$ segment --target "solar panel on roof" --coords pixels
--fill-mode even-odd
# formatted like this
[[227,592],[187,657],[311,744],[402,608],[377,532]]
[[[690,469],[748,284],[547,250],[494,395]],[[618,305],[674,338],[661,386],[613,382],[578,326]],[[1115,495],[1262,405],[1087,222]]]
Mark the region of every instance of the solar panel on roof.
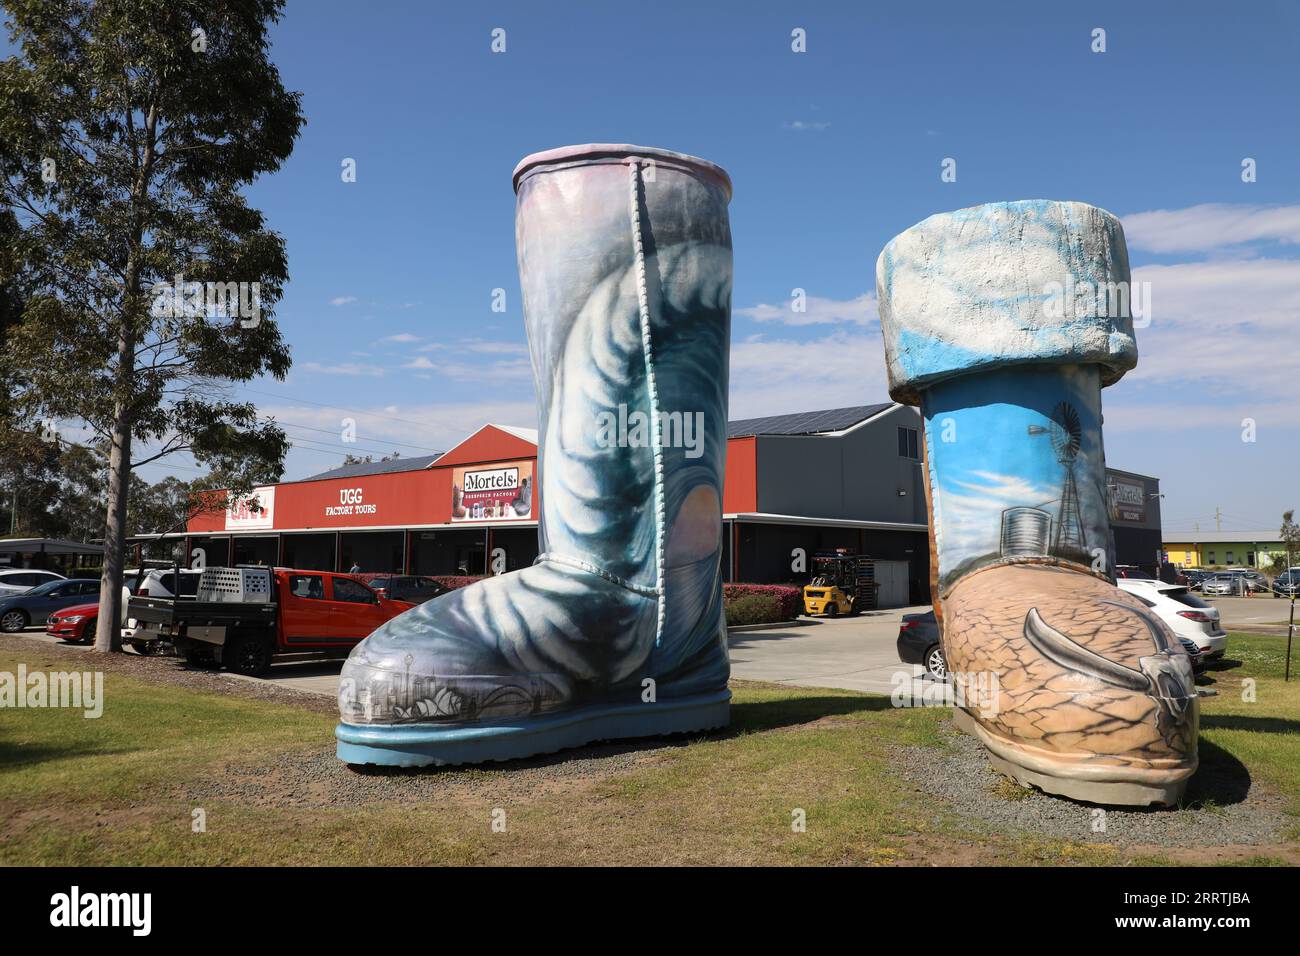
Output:
[[360,477],[381,474],[386,474],[420,470],[427,467],[441,457],[441,453],[432,455],[407,458],[399,458],[381,462],[358,462],[345,465],[302,479],[306,481],[326,479]]
[[755,435],[801,435],[843,430],[869,418],[891,407],[892,402],[879,404],[802,412],[734,421],[728,424],[728,437],[741,437]]

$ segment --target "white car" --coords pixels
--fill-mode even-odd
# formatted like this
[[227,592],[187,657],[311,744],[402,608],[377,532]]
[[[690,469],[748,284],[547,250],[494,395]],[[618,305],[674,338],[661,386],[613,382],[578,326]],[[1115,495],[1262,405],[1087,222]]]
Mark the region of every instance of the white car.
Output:
[[22,594],[39,585],[58,580],[67,580],[64,576],[50,571],[31,569],[1,569],[0,574],[0,597]]
[[[137,596],[172,598],[176,596],[173,591],[175,585],[173,569],[168,568],[146,570],[142,580],[138,569],[127,570],[124,575],[124,590]],[[180,595],[182,599],[195,597],[202,571],[181,567]],[[137,622],[133,617],[124,620],[123,638],[134,638],[137,628]],[[123,607],[125,615],[126,603]]]
[[1178,637],[1185,637],[1196,643],[1207,660],[1221,658],[1226,651],[1227,635],[1221,626],[1219,609],[1195,595],[1186,586],[1145,579],[1118,579],[1117,584],[1120,589],[1136,597],[1154,612]]

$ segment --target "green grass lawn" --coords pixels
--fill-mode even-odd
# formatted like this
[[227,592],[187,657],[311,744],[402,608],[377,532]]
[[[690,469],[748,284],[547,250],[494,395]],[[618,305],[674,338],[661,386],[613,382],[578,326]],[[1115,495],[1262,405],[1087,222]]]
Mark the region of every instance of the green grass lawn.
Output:
[[[887,698],[848,692],[736,682],[732,733],[593,760],[582,774],[566,773],[563,760],[391,777],[359,776],[328,763],[334,719],[298,708],[141,681],[108,672],[104,716],[95,721],[66,710],[0,710],[0,864],[368,864],[473,863],[713,864],[1171,862],[1166,857],[1137,859],[1121,849],[997,833],[957,818],[891,770],[891,745],[942,747],[943,709],[893,709]],[[1300,822],[1300,681],[1281,683],[1282,638],[1233,634],[1229,654],[1244,666],[1216,673],[1218,697],[1205,700],[1202,715],[1203,773],[1240,779],[1242,772],[1284,796]],[[321,755],[329,781],[290,782],[276,781],[277,766]],[[192,796],[229,775],[232,770],[248,781],[246,798]],[[0,652],[1,671],[38,656]],[[364,787],[363,799],[336,800],[337,788]],[[207,832],[192,832],[192,811],[202,806]],[[1243,679],[1254,678],[1255,703],[1242,699]],[[493,831],[493,811],[505,810],[506,832]],[[797,809],[807,817],[804,833],[790,825]]]

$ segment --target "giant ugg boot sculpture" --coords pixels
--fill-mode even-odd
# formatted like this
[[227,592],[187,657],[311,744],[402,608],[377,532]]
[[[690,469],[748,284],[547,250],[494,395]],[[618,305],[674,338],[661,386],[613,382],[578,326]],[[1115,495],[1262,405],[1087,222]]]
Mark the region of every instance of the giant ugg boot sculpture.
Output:
[[1137,356],[1128,299],[1129,269],[1121,224],[1104,210],[1075,202],[1024,201],[996,203],[933,216],[891,240],[877,261],[877,286],[891,396],[922,408],[931,524],[932,588],[949,672],[973,689],[957,712],[957,723],[983,742],[995,767],[1026,784],[1075,799],[1118,806],[1176,803],[1197,765],[1197,701],[1189,659],[1169,630],[1141,602],[1113,586],[1100,391],[1135,365]]
[[722,489],[726,434],[732,254],[727,209],[731,187],[726,172],[711,163],[669,151],[618,145],[586,145],[527,156],[515,170],[517,251],[539,408],[540,556],[529,569],[487,579],[427,603],[383,625],[353,650],[342,672],[337,754],[347,763],[412,766],[515,758],[607,739],[658,735],[719,727],[729,722],[728,660],[720,574]]

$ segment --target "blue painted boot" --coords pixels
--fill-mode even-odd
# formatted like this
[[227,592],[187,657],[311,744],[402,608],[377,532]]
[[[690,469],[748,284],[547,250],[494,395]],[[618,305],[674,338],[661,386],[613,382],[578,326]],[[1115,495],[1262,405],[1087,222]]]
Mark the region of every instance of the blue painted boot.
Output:
[[705,730],[728,723],[730,691],[721,581],[721,503],[726,435],[732,256],[727,209],[731,188],[726,172],[711,163],[668,151],[621,145],[586,145],[528,156],[515,170],[517,250],[539,407],[540,555],[531,568],[485,580],[422,605],[383,625],[353,650],[342,672],[337,756],[348,763],[411,766],[511,759],[611,739]]
[[1197,764],[1198,707],[1191,662],[1171,631],[1139,598],[1115,587],[1102,433],[1101,392],[1138,361],[1131,315],[1130,273],[1122,227],[1114,215],[1082,203],[1033,200],[990,204],[932,216],[893,239],[879,257],[877,286],[892,397],[921,407],[924,418],[926,475],[931,521],[933,591],[948,673],[961,694],[955,722],[985,744],[994,767],[1021,782],[1077,800],[1116,805],[1176,804]]

